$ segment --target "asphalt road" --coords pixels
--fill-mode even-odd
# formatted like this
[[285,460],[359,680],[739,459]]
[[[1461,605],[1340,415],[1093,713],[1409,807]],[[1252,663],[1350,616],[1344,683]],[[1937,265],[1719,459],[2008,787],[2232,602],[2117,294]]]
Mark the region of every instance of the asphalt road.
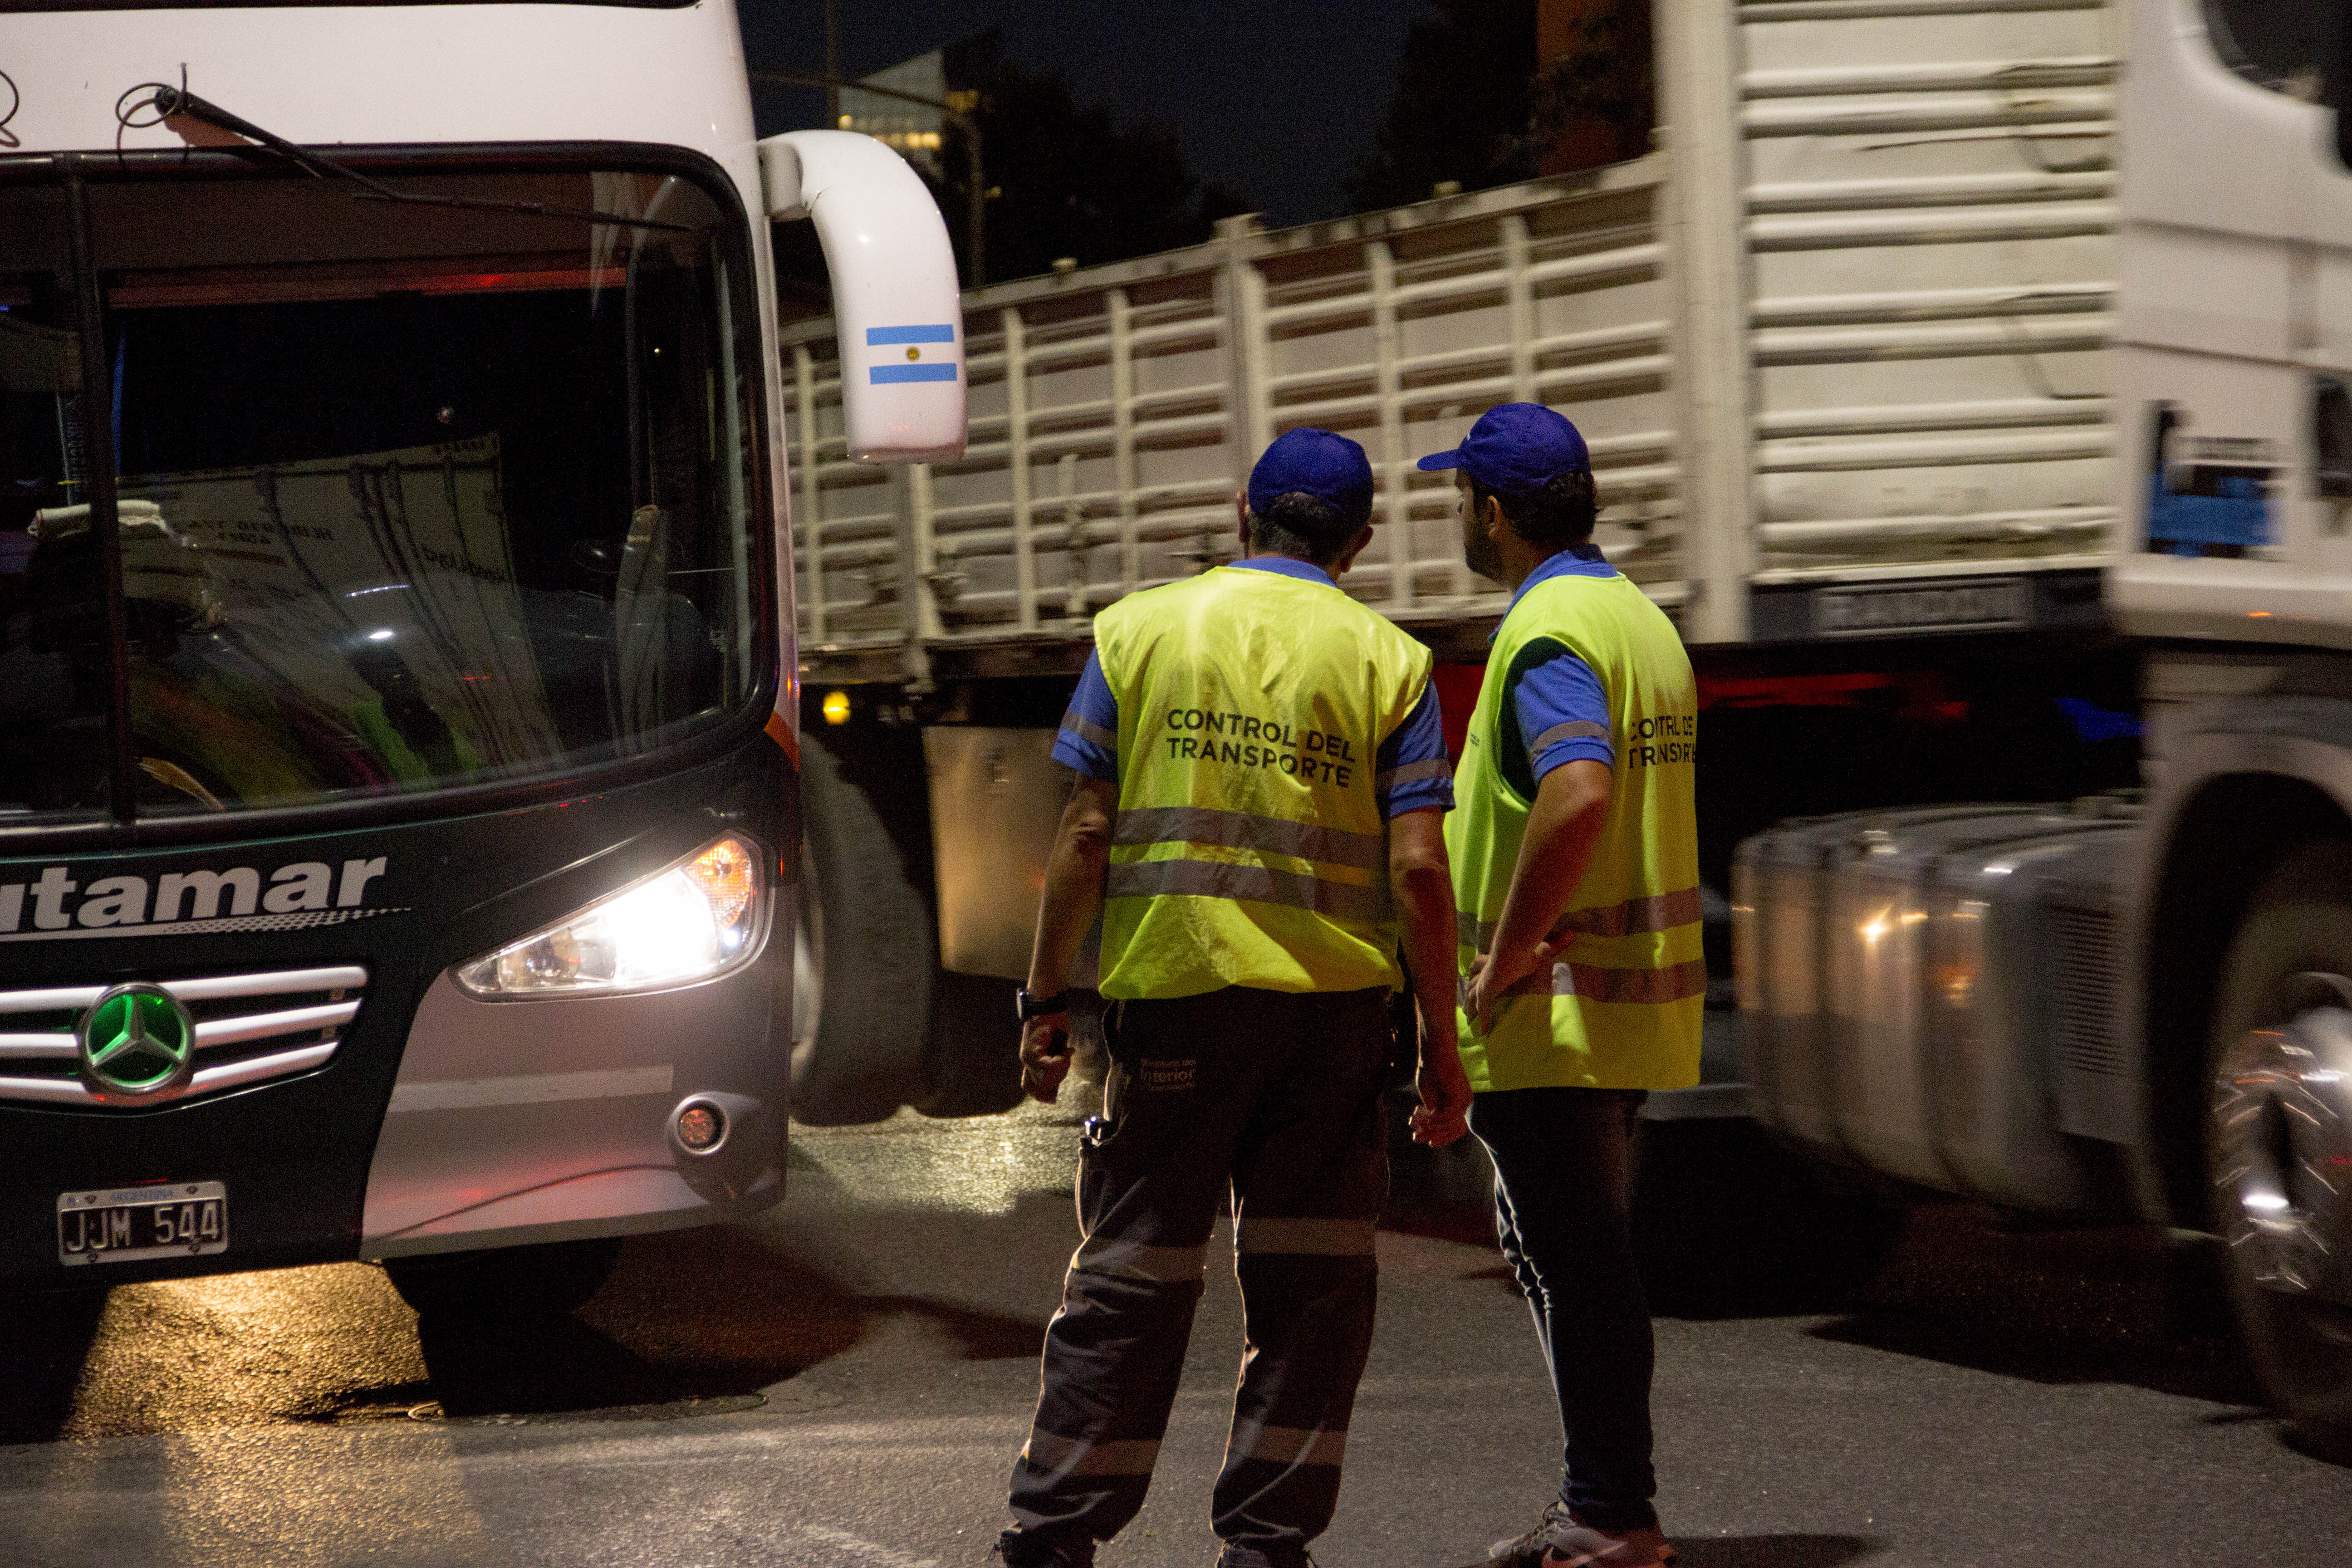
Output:
[[[978,1568],[1002,1517],[1002,1488],[1034,1400],[1037,1344],[1076,1233],[1068,1195],[1075,1117],[1031,1110],[1000,1118],[798,1133],[787,1203],[754,1226],[633,1240],[614,1280],[573,1321],[462,1334],[418,1324],[374,1268],[355,1265],[117,1289],[101,1302],[10,1311],[0,1366],[0,1564],[512,1564],[830,1568]],[[1775,1231],[1728,1279],[1687,1248],[1659,1325],[1659,1503],[1687,1568],[1981,1568],[2009,1564],[2338,1568],[2352,1561],[2352,1473],[2294,1452],[2253,1403],[2244,1371],[2161,1237],[2007,1232],[1957,1205],[1912,1213],[1853,1310],[1802,1312],[1812,1262],[1763,1280],[1804,1238]],[[1382,1234],[1380,1330],[1358,1409],[1338,1524],[1316,1550],[1326,1568],[1452,1568],[1529,1521],[1554,1484],[1558,1438],[1525,1313],[1467,1204],[1476,1167],[1458,1161],[1405,1170],[1396,1219]],[[1103,1552],[1104,1568],[1206,1568],[1215,1552],[1205,1514],[1239,1349],[1239,1310],[1229,1275],[1214,1269],[1155,1489],[1138,1524]],[[1752,1214],[1772,1186],[1758,1156],[1683,1132],[1653,1146],[1654,1167],[1742,1187],[1726,1211]]]

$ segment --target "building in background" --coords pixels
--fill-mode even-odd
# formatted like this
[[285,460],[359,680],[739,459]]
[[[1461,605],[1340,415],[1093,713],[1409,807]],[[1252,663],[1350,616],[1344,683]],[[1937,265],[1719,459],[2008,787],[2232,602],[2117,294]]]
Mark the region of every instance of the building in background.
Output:
[[1347,187],[1357,209],[1367,211],[1626,161],[1647,153],[1655,120],[1653,0],[1430,0],[1428,13],[1411,27],[1383,121]]
[[864,82],[909,96],[901,97],[847,87],[841,89],[838,129],[870,134],[902,153],[936,186],[942,175],[941,153],[945,140],[945,124],[941,109],[912,100],[925,98],[936,104],[947,102],[949,89],[945,51],[936,49],[859,79]]
[[1535,21],[1537,62],[1531,151],[1534,174],[1549,174],[1598,167],[1640,156],[1651,150],[1651,132],[1655,121],[1653,11],[1649,0],[1538,0]]

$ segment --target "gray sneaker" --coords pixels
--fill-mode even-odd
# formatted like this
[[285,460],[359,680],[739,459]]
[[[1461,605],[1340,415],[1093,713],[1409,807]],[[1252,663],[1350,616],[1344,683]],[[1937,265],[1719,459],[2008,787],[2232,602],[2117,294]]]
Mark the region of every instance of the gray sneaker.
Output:
[[1222,1548],[1213,1568],[1318,1568],[1312,1557],[1302,1547],[1290,1553],[1278,1553],[1227,1543]]
[[1580,1521],[1565,1503],[1556,1500],[1547,1506],[1538,1527],[1520,1535],[1494,1543],[1482,1568],[1665,1568],[1675,1562],[1675,1552],[1656,1527],[1621,1531],[1602,1531]]

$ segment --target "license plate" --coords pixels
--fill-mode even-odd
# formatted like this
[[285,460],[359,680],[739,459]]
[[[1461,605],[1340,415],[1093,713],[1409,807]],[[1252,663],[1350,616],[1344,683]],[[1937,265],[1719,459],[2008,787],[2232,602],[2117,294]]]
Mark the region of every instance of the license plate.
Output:
[[68,1266],[215,1254],[226,1250],[227,1234],[225,1184],[208,1182],[60,1194],[57,1202],[59,1262]]
[[2032,596],[2026,581],[2016,577],[1972,581],[1819,589],[1813,595],[1813,619],[1816,631],[1826,637],[1864,637],[1929,630],[1995,629],[2025,626],[2032,620]]

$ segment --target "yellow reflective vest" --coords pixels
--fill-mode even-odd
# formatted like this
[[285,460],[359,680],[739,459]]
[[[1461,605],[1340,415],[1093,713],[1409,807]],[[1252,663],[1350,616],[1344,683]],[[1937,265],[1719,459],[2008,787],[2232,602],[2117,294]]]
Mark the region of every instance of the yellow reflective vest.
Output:
[[1493,1011],[1493,1032],[1479,1035],[1466,1015],[1460,1022],[1460,1052],[1475,1091],[1561,1086],[1665,1089],[1696,1083],[1706,984],[1695,805],[1696,685],[1673,624],[1625,577],[1566,574],[1537,582],[1511,607],[1496,637],[1455,778],[1456,806],[1445,832],[1455,891],[1462,973],[1492,944],[1531,810],[1534,784],[1510,690],[1524,669],[1566,647],[1591,667],[1607,694],[1614,759],[1611,796],[1593,858],[1552,934],[1574,933],[1556,963],[1528,977]]
[[1387,826],[1376,799],[1375,754],[1423,697],[1433,660],[1429,650],[1331,584],[1246,567],[1218,567],[1195,578],[1127,596],[1095,617],[1097,658],[1118,710],[1119,797],[1109,854],[1101,949],[1101,993],[1115,999],[1179,998],[1232,985],[1287,992],[1356,990],[1401,983],[1387,875]]

